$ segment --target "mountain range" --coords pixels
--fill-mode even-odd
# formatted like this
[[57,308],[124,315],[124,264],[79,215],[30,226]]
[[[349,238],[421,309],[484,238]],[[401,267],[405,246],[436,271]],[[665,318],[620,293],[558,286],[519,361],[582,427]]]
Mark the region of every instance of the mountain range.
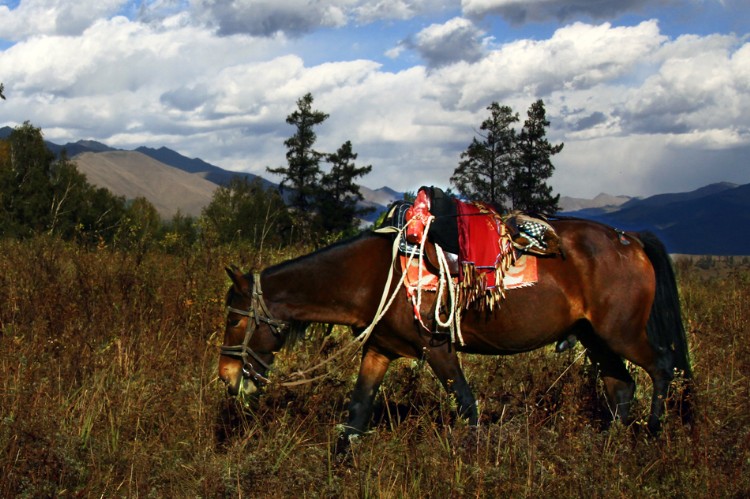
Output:
[[[690,192],[668,193],[642,198],[617,195],[601,194],[592,199],[561,197],[562,215],[593,219],[624,230],[650,230],[662,239],[671,253],[725,255],[750,255],[750,184],[740,185],[723,182],[705,186]],[[115,149],[98,142],[89,140],[61,145],[46,142],[49,149],[58,156],[64,150],[90,182],[130,199],[141,195],[151,201],[163,217],[168,218],[178,212],[195,216],[210,202],[214,191],[219,185],[226,185],[233,176],[243,176],[251,180],[258,178],[268,188],[277,188],[276,184],[254,174],[228,171],[197,158],[189,158],[165,147],[158,148],[140,147],[131,151]],[[362,186],[363,205],[376,208],[367,221],[373,221],[391,202],[403,198],[403,194],[387,187],[372,190]],[[0,138],[6,138],[13,129],[7,127],[0,129]]]

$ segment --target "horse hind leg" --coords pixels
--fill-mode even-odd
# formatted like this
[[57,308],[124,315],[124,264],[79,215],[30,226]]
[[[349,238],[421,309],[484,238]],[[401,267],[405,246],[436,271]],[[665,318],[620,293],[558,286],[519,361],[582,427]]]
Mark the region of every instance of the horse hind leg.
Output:
[[582,341],[586,347],[590,358],[603,382],[608,408],[613,420],[619,420],[628,425],[632,420],[631,409],[636,387],[635,382],[626,367],[621,357],[614,352],[601,342],[589,339]]
[[630,361],[643,368],[651,378],[653,389],[649,418],[647,424],[647,428],[650,434],[655,435],[659,433],[665,413],[667,396],[673,377],[673,372],[674,361],[671,352],[667,349],[654,348],[644,337],[642,342],[632,342],[623,349],[622,355]]

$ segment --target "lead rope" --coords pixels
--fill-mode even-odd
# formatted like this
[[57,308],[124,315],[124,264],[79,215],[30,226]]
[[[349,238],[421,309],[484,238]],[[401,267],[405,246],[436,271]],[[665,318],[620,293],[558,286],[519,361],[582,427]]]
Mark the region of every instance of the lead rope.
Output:
[[393,242],[391,264],[382,296],[378,308],[370,325],[355,338],[339,350],[324,360],[302,371],[297,371],[289,375],[292,377],[298,377],[305,378],[300,380],[283,382],[277,383],[281,386],[288,387],[311,383],[328,376],[324,374],[307,379],[306,375],[324,366],[347,351],[356,344],[358,344],[357,349],[362,347],[369,337],[377,324],[387,312],[391,306],[401,287],[407,273],[404,272],[400,280],[399,285],[396,285],[393,292],[388,299],[388,293],[392,283],[396,260],[398,255],[399,242],[408,223],[401,229],[390,227],[376,230],[377,233],[398,233]]

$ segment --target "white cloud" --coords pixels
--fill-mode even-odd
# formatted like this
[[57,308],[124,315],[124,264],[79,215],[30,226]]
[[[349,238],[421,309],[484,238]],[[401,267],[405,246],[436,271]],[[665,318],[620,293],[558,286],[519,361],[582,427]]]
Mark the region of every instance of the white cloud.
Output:
[[0,39],[13,40],[20,40],[33,35],[78,35],[102,17],[108,17],[118,12],[128,0],[77,0],[73,2],[65,0],[21,0],[18,6],[14,9],[4,6],[0,6]]
[[494,100],[504,100],[516,95],[528,99],[546,95],[554,91],[570,91],[578,89],[588,89],[605,82],[616,82],[650,60],[650,55],[666,38],[659,34],[657,22],[648,21],[633,27],[613,27],[608,24],[596,26],[578,23],[557,30],[550,39],[541,41],[521,40],[506,44],[493,51],[475,64],[458,64],[441,69],[435,77],[438,82],[438,96],[446,106],[479,108]]
[[442,24],[432,24],[418,33],[414,38],[412,44],[430,67],[440,67],[460,61],[475,62],[483,56],[481,38],[485,33],[476,27],[472,22],[464,18],[456,17]]

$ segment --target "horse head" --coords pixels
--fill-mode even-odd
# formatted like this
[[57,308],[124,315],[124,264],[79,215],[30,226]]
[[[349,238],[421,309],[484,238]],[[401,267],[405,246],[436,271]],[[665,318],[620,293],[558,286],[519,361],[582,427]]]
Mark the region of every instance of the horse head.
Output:
[[252,276],[244,274],[235,266],[229,266],[226,271],[232,281],[232,285],[227,293],[226,303],[228,312],[226,322],[224,340],[218,367],[220,379],[226,384],[231,395],[244,397],[257,393],[260,387],[268,382],[266,374],[274,358],[274,353],[283,346],[288,323],[271,318],[262,294],[259,274]]

